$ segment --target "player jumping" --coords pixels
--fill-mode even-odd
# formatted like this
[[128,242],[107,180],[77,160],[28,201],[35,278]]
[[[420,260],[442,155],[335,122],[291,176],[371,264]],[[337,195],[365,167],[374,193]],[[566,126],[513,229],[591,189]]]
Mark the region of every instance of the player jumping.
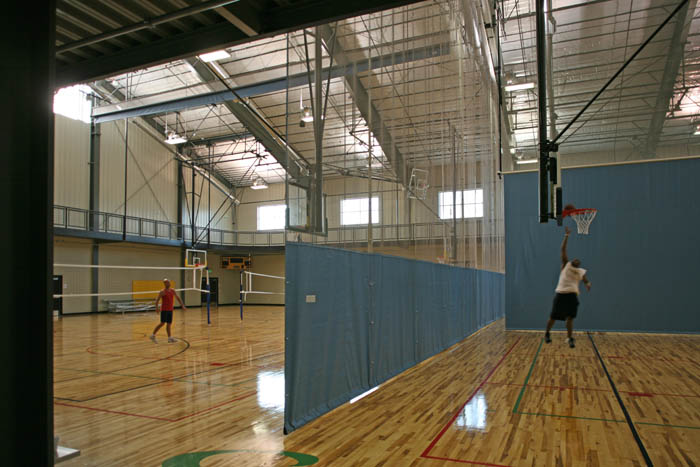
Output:
[[551,314],[546,327],[545,342],[551,344],[550,331],[556,320],[565,320],[566,322],[568,337],[567,342],[571,348],[575,347],[574,339],[572,335],[573,329],[573,321],[577,314],[577,309],[579,304],[578,297],[579,292],[578,283],[582,279],[588,291],[590,291],[591,283],[586,276],[586,270],[580,267],[580,260],[578,259],[569,262],[566,251],[567,242],[570,232],[569,228],[565,227],[565,236],[561,246],[561,258],[562,264],[558,284],[555,290],[555,295]]

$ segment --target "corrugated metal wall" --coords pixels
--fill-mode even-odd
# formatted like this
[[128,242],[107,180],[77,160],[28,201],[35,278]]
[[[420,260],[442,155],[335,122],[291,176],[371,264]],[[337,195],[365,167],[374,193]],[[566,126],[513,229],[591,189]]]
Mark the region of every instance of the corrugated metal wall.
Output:
[[[172,151],[134,123],[129,123],[128,144],[129,148],[127,166],[127,215],[172,222],[177,222],[177,164]],[[126,145],[125,141],[126,129],[124,120],[102,124],[101,128],[100,163],[100,211],[120,214],[124,213],[124,176]]]
[[211,222],[210,229],[234,230],[232,202],[208,178],[201,175],[195,171],[194,184],[194,197],[192,187],[192,169],[185,166],[183,170],[183,174],[186,196],[183,200],[182,213],[182,222],[190,226],[194,207],[195,226],[206,227]]
[[54,204],[58,205],[85,209],[89,209],[90,135],[90,125],[78,120],[75,120],[56,114],[55,119],[54,200]]

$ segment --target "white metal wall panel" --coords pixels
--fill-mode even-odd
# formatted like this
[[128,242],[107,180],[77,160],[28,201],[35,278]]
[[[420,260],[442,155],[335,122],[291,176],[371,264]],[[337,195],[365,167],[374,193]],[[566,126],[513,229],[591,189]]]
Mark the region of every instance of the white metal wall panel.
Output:
[[[92,242],[87,240],[69,239],[58,237],[54,239],[54,264],[91,264]],[[91,273],[89,269],[82,269],[54,267],[53,274],[63,276],[64,293],[90,293]],[[89,297],[63,298],[63,314],[82,313],[86,313],[92,311],[91,307],[92,299]]]
[[54,168],[54,204],[58,205],[85,209],[89,209],[89,193],[90,167],[89,163],[90,149],[90,125],[78,120],[75,120],[56,114],[55,119]]
[[[152,219],[176,222],[177,218],[177,163],[172,153],[152,136],[134,124],[129,123],[129,149],[127,179],[127,215]],[[100,210],[112,213],[124,214],[125,121],[116,121],[101,125]]]

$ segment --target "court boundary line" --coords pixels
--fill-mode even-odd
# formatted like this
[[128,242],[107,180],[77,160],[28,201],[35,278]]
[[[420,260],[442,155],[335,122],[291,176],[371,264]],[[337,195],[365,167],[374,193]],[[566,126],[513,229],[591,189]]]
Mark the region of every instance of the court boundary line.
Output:
[[118,415],[122,415],[140,418],[144,418],[173,423],[175,423],[201,414],[221,407],[228,404],[241,400],[256,394],[258,392],[255,391],[218,404],[174,419],[147,415],[107,409],[79,405],[56,401],[54,401],[54,405],[60,405],[69,407],[82,409]]
[[[494,384],[514,386],[523,386],[513,411],[514,414],[522,415],[539,416],[597,421],[617,423],[624,423],[626,420],[619,420],[590,417],[564,415],[539,412],[523,412],[518,410],[522,397],[527,387],[547,388],[549,387],[561,390],[572,389],[577,389],[604,392],[613,392],[608,389],[581,388],[573,387],[562,387],[535,385],[527,384],[531,375],[539,355],[542,346],[543,340],[541,340],[537,351],[534,356],[527,376],[523,384],[498,382],[488,382],[485,384]],[[663,424],[648,422],[635,422],[641,424],[672,428],[700,429],[700,427],[687,426],[681,425]],[[621,391],[624,393],[630,393],[627,391]],[[700,396],[689,396],[692,397],[700,397]],[[665,396],[672,396],[670,395],[662,395]]]
[[646,463],[648,467],[653,467],[653,463],[642,441],[626,408],[610,374],[609,373],[593,339],[592,335],[589,331],[587,334],[593,346],[593,348],[604,371],[607,377],[624,415],[629,427],[632,432],[634,438],[637,443]]
[[[114,371],[121,371],[151,364],[170,359],[185,352],[190,348],[190,344],[187,340],[183,339],[178,339],[186,343],[186,347],[169,356],[160,358],[131,356],[126,355],[128,358],[151,359],[150,361],[127,367],[116,370]],[[93,355],[101,355],[121,357],[119,355],[99,354],[101,353],[93,352],[89,349],[96,346],[96,345],[86,347],[85,351]],[[74,378],[60,381],[63,382],[72,381],[76,380],[90,377],[89,375],[87,376],[82,376]]]
[[493,467],[509,467],[501,464],[495,464],[476,461],[470,461],[461,459],[445,458],[434,456],[430,456],[429,453],[448,429],[454,422],[464,408],[474,397],[477,393],[486,383],[516,346],[520,343],[522,338],[519,337],[516,341],[505,354],[503,354],[501,358],[472,393],[466,401],[461,405],[448,422],[441,430],[419,457],[423,458],[457,462],[478,465],[483,465]]
[[[131,391],[141,389],[159,384],[176,381],[177,380],[200,375],[225,369],[251,361],[268,357],[266,356],[261,356],[249,360],[237,362],[200,371],[196,371],[172,378],[163,380],[140,386],[125,389],[107,394],[103,394],[80,400],[72,399],[65,397],[54,396],[54,399],[67,400],[74,402],[87,402],[98,399],[100,398]],[[123,370],[115,370],[119,372]],[[92,376],[84,376],[86,378]],[[70,380],[62,380],[65,381],[72,381]]]
[[[634,391],[619,390],[619,392],[636,397],[668,397],[691,398],[700,398],[700,395],[680,394],[675,394]],[[566,386],[544,385],[528,384],[528,387],[546,389],[569,390],[594,391],[603,392],[612,392],[612,389],[592,388],[576,386]],[[523,386],[523,384],[498,381],[494,382],[489,381],[485,384],[495,385],[518,386]]]

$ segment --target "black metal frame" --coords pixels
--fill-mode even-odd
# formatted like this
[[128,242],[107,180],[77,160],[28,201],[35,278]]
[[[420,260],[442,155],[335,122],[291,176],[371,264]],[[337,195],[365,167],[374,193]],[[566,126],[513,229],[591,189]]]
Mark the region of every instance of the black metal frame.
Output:
[[[550,218],[556,218],[560,222],[560,210],[556,213],[551,213],[549,203],[550,181],[556,182],[556,159],[550,158],[550,152],[558,152],[558,142],[561,138],[581,116],[600,96],[608,87],[681,9],[690,0],[682,0],[669,15],[623,64],[618,70],[551,142],[547,137],[546,112],[546,80],[545,63],[546,57],[544,31],[545,18],[544,13],[544,0],[536,0],[536,41],[538,85],[539,151],[540,155],[539,162],[539,223],[547,223]],[[559,190],[555,195],[561,200],[562,194]]]

